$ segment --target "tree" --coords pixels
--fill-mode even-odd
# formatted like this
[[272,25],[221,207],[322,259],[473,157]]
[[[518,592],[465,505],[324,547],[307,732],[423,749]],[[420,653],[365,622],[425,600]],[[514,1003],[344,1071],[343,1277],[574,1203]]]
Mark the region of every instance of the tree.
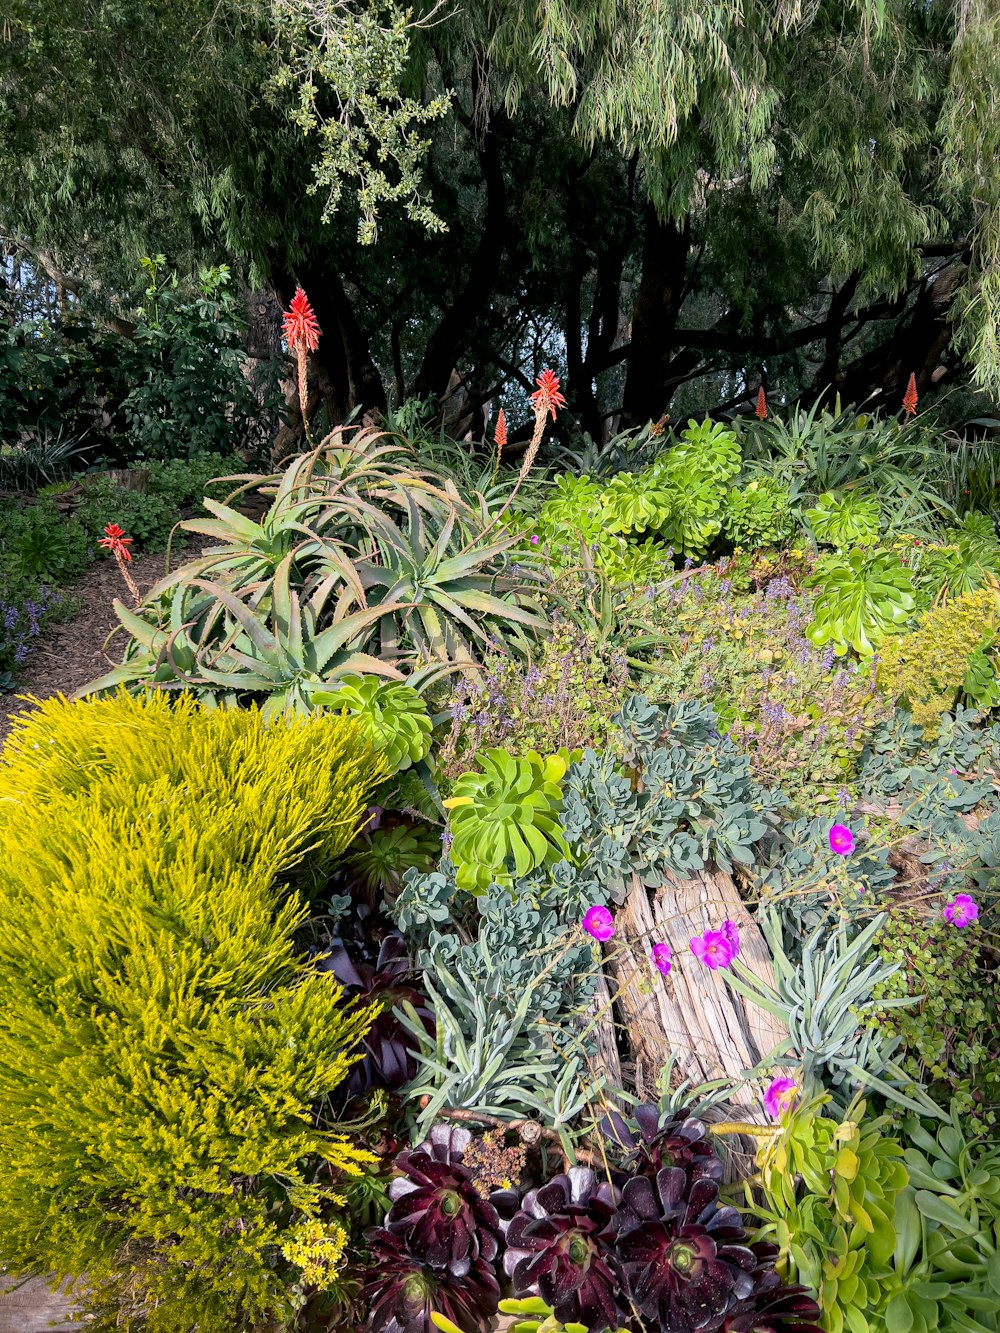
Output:
[[679,392],[711,406],[751,397],[761,381],[788,395],[827,389],[895,405],[911,370],[920,388],[968,377],[1000,393],[1000,201],[996,176],[999,19],[990,0],[753,0],[710,0],[466,0],[455,6],[420,0],[409,19],[390,0],[199,0],[182,7],[128,0],[16,0],[0,55],[0,226],[62,272],[113,285],[141,253],[166,249],[174,261],[236,259],[283,300],[302,282],[325,330],[314,371],[332,417],[412,396],[443,401],[458,381],[467,406],[460,432],[498,392],[524,393],[544,360],[560,361],[577,420],[596,438],[617,417],[634,424],[666,412]]

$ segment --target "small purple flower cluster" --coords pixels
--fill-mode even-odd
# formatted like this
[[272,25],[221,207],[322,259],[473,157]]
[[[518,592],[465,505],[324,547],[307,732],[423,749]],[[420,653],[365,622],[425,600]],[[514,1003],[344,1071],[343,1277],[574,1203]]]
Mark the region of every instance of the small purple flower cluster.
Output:
[[60,603],[60,596],[43,586],[34,597],[29,597],[23,600],[0,600],[0,675],[13,672],[25,662],[31,650],[32,641],[38,638],[46,615]]

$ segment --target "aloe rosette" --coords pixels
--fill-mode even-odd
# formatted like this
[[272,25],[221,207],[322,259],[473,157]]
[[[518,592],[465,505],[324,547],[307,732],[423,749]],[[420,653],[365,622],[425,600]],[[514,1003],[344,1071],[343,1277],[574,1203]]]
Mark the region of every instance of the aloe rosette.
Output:
[[482,772],[463,774],[455,783],[452,796],[443,803],[450,812],[451,858],[456,867],[458,886],[475,892],[485,889],[491,882],[506,884],[540,866],[570,857],[559,820],[562,806],[561,782],[573,757],[566,751],[544,758],[535,752],[517,758],[501,748],[489,748],[478,756]]

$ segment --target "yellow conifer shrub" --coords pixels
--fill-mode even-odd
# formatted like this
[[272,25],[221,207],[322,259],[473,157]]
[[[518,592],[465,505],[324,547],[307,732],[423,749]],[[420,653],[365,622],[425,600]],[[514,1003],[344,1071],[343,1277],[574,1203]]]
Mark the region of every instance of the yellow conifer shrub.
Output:
[[929,738],[938,732],[941,715],[953,709],[962,690],[972,655],[995,633],[998,621],[998,596],[991,587],[984,587],[934,606],[920,616],[916,628],[906,634],[886,637],[879,649],[877,683],[886,695],[898,698],[910,711],[913,721],[921,726]]
[[[282,1325],[290,1276],[281,1254],[321,1216],[330,1236],[337,1237],[335,1181],[372,1159],[345,1134],[319,1121],[316,1111],[350,1068],[372,1015],[347,1009],[339,985],[298,953],[292,937],[306,913],[292,881],[298,868],[336,858],[356,834],[370,789],[384,774],[358,724],[335,716],[265,726],[257,711],[203,711],[188,699],[116,697],[77,703],[50,700],[19,722],[0,759],[0,1258],[17,1270],[86,1276],[93,1303],[123,1327],[159,1333],[215,1333]],[[327,1246],[324,1272],[340,1253]]]

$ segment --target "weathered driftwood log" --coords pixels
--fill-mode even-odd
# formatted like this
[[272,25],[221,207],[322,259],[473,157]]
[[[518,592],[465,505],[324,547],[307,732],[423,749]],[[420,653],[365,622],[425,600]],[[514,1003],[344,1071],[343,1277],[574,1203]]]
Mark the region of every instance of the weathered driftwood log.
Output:
[[[652,897],[636,875],[617,918],[618,932],[609,964],[621,1023],[635,1056],[637,1094],[653,1100],[663,1067],[673,1056],[675,1076],[699,1083],[723,1077],[733,1079],[736,1088],[730,1102],[736,1119],[761,1122],[765,1119],[762,1104],[764,1087],[759,1079],[747,1079],[746,1073],[787,1038],[787,1030],[776,1018],[740,997],[727,985],[722,974],[708,969],[691,954],[690,939],[731,919],[739,927],[741,960],[760,978],[773,986],[773,974],[766,944],[729,874],[712,866],[687,878],[674,877]],[[650,957],[651,944],[661,941],[669,944],[673,958],[670,974],[663,978],[653,970]]]

